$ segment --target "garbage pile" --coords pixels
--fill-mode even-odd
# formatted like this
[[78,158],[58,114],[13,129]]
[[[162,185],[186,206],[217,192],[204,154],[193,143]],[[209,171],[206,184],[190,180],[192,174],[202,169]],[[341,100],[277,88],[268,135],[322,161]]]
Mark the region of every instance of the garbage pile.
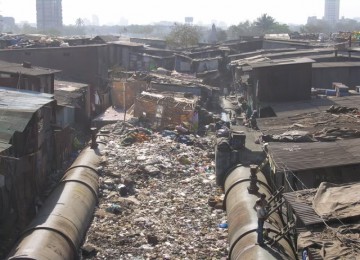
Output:
[[[99,204],[90,227],[82,251],[83,259],[226,259],[228,252],[226,213],[222,208],[222,191],[217,188],[215,181],[214,148],[215,137],[201,137],[168,130],[157,133],[125,123],[120,122],[114,125],[104,126],[103,132],[108,131],[110,140],[105,150],[105,155],[101,169]],[[134,134],[142,138],[133,137],[129,142],[129,135]]]

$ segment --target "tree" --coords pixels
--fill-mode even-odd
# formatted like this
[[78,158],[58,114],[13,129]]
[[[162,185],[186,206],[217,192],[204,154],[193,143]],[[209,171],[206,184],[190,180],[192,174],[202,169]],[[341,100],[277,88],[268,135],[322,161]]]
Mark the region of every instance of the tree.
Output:
[[175,25],[169,34],[166,38],[166,40],[169,46],[175,48],[188,47],[197,45],[199,41],[200,35],[199,29],[196,27],[191,25],[183,24],[175,24]]
[[230,26],[228,30],[228,34],[229,38],[234,39],[238,39],[242,37],[240,36],[253,36],[255,33],[252,23],[248,20],[244,22],[240,22],[238,25],[234,25]]
[[309,22],[300,30],[304,33],[327,33],[331,31],[331,26],[327,21],[323,20],[317,20],[315,21]]
[[273,28],[276,23],[274,18],[266,14],[264,14],[259,17],[259,19],[258,17],[254,23],[254,25],[260,32],[264,34],[267,33],[271,32]]
[[83,27],[85,24],[83,19],[81,18],[77,18],[75,22],[75,25],[78,27]]
[[81,18],[77,18],[75,22],[75,25],[77,29],[77,34],[83,35],[84,33],[85,35],[85,23],[83,19]]
[[284,24],[282,24],[275,22],[271,31],[273,33],[290,33],[291,31],[288,25]]

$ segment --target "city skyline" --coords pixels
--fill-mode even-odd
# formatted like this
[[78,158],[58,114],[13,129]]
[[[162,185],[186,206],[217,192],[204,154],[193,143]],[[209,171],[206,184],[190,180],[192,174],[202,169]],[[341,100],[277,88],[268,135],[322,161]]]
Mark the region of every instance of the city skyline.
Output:
[[[213,23],[217,24],[222,23],[228,26],[248,20],[253,21],[260,16],[265,13],[275,18],[277,22],[291,24],[306,24],[307,18],[311,16],[316,16],[321,20],[324,15],[324,0],[305,0],[299,1],[277,0],[270,1],[262,0],[254,0],[250,2],[242,2],[231,0],[223,0],[221,6],[201,0],[196,1],[184,0],[177,5],[164,0],[148,1],[141,1],[120,3],[115,0],[106,0],[101,2],[93,0],[79,0],[75,1],[67,0],[62,0],[63,14],[63,25],[75,24],[76,19],[80,18],[89,20],[91,22],[95,16],[100,25],[107,24],[111,25],[118,24],[152,24],[156,22],[165,21],[184,22],[185,17],[194,17],[194,24],[209,24]],[[23,21],[27,21],[31,23],[36,23],[36,0],[11,0],[0,4],[1,15],[14,17],[17,23]],[[356,0],[341,1],[340,8],[340,17],[351,18],[355,18],[360,16],[357,11],[360,9],[360,1]],[[22,10],[30,10],[27,12],[22,12],[18,10],[20,5]]]

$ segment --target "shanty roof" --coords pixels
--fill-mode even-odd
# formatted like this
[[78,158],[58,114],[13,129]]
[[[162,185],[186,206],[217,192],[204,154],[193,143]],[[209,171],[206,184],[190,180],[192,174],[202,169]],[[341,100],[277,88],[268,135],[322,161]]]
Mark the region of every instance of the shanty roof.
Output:
[[209,85],[202,83],[203,80],[198,78],[193,77],[189,75],[178,73],[173,74],[172,76],[160,75],[156,73],[151,73],[148,75],[152,76],[152,82],[158,84],[163,84],[168,85],[168,84],[181,86],[184,87],[191,87],[195,88],[196,87],[201,88],[205,88],[211,90],[219,90],[219,88],[217,87],[213,87]]
[[9,88],[0,87],[0,143],[9,143],[10,140],[15,132],[22,132],[25,128],[31,119],[34,113],[38,110],[43,106],[49,103],[54,101],[53,96],[49,94],[30,91],[20,90],[16,90]]
[[0,153],[1,153],[6,150],[10,148],[11,146],[12,145],[0,142]]
[[292,192],[282,194],[284,198],[289,204],[294,211],[297,217],[298,218],[302,221],[305,226],[310,225],[321,223],[323,223],[323,221],[316,213],[312,206],[309,202],[308,199],[314,197],[317,189],[305,189],[307,190],[303,190]]
[[111,42],[118,41],[119,39],[119,37],[112,35],[99,35],[95,37],[94,36],[93,40],[99,40],[97,39],[101,40],[106,43],[107,42]]
[[60,72],[60,70],[56,70],[43,68],[37,67],[25,67],[21,64],[5,62],[6,61],[0,61],[0,72],[6,73],[19,74],[34,76],[38,76],[45,75],[53,74],[59,72]]
[[89,84],[71,82],[61,81],[55,81],[54,84],[54,92],[55,100],[56,98],[58,104],[64,106],[70,106],[75,107],[77,104],[76,98],[77,99],[83,96],[87,89],[88,85]]
[[275,167],[275,171],[291,171],[291,172],[315,169],[332,167],[349,165],[360,164],[360,138],[331,142],[296,143],[269,143],[268,148],[268,153],[271,162]]
[[338,97],[334,97],[320,98],[308,100],[301,101],[287,102],[279,103],[281,102],[273,103],[268,103],[263,105],[270,106],[278,117],[288,117],[306,113],[313,112],[319,112],[327,110],[332,105],[358,108],[360,110],[360,95],[351,95],[353,96]]
[[181,103],[194,104],[197,102],[197,98],[188,98],[177,96],[175,96],[172,94],[164,92],[162,93],[157,93],[142,91],[141,93],[141,97],[147,97],[157,99],[164,99],[169,98],[175,102]]
[[336,114],[330,113],[323,111],[318,112],[312,112],[304,113],[287,117],[279,117],[261,118],[257,119],[257,125],[260,130],[263,134],[273,135],[282,134],[288,131],[292,131],[296,130],[306,132],[311,135],[319,133],[324,130],[329,129],[344,129],[358,131],[360,134],[360,122],[357,116],[352,113],[342,113]]
[[144,44],[137,43],[133,42],[125,41],[115,41],[110,43],[112,43],[112,44],[124,46],[131,47],[144,47]]
[[[253,60],[256,62],[264,60],[272,60],[276,61],[276,59],[298,59],[304,57],[309,58],[310,55],[315,55],[332,54],[335,50],[332,48],[326,48],[306,50],[294,50],[290,48],[281,52],[274,50],[255,51],[255,52],[244,53],[240,55],[235,55],[229,56],[232,60],[230,64],[232,66],[242,66],[242,64],[247,64],[246,60]],[[233,59],[239,56],[239,59]]]
[[193,61],[200,62],[204,61],[208,61],[219,60],[223,58],[221,56],[217,56],[217,57],[201,58],[193,58]]
[[[358,243],[358,239],[360,231],[359,219],[360,215],[360,207],[358,203],[359,192],[359,183],[341,184],[334,184],[323,181],[317,189],[307,189],[283,194],[284,198],[293,210],[297,219],[297,229],[300,233],[297,242],[299,250],[308,247],[315,256],[320,256],[321,247],[327,242],[326,254],[329,259],[341,258],[342,259],[359,259],[352,254],[359,256],[359,250],[353,250],[351,243],[344,243],[343,241],[353,242]],[[341,221],[347,219],[345,224]],[[322,257],[315,259],[324,259]],[[330,257],[331,253],[334,256]]]
[[251,66],[253,68],[257,68],[270,67],[277,66],[290,65],[297,64],[314,63],[315,61],[311,59],[307,58],[288,58],[286,59],[281,59],[266,61],[261,61],[256,63],[252,63]]
[[330,68],[335,67],[333,68],[342,67],[358,67],[360,66],[360,62],[316,62],[318,63],[314,63],[312,67],[315,68]]
[[282,194],[284,198],[294,211],[297,217],[302,221],[305,226],[322,223],[326,220],[327,221],[343,219],[351,217],[360,217],[360,205],[357,203],[360,191],[359,189],[360,185],[359,183],[355,183],[335,184],[327,182],[322,182],[318,188],[301,190]]

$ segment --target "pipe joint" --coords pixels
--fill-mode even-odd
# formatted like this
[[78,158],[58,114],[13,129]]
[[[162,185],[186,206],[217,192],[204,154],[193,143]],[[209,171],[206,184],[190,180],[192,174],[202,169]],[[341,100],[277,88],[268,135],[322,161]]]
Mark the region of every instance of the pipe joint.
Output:
[[250,165],[250,174],[251,172],[250,179],[250,185],[248,186],[248,190],[249,194],[256,194],[258,192],[259,188],[257,185],[257,180],[258,182],[257,175],[257,165]]
[[97,135],[96,136],[97,128],[95,127],[91,127],[90,131],[91,130],[92,139],[91,144],[91,149],[97,149],[98,145],[96,141]]

